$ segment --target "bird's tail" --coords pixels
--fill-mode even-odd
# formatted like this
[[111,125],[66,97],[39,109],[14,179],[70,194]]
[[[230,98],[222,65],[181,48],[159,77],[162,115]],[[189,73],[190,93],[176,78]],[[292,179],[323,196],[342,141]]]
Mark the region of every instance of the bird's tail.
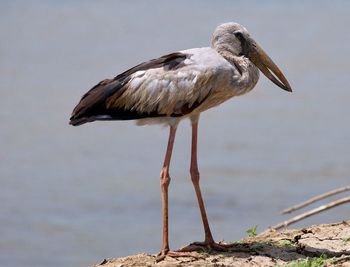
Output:
[[78,126],[84,124],[88,122],[91,122],[91,120],[89,120],[89,119],[85,117],[86,118],[74,118],[74,117],[73,115],[70,119],[69,124],[73,126]]

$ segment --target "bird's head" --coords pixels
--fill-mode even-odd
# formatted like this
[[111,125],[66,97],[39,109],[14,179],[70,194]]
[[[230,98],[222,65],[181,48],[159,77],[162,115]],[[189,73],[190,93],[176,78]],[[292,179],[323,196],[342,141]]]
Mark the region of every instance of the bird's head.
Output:
[[283,74],[277,66],[272,60],[256,42],[253,38],[251,38],[247,30],[241,25],[237,23],[230,22],[219,25],[214,32],[212,39],[212,46],[217,49],[226,51],[236,56],[242,56],[246,57],[268,78],[274,83],[281,88],[287,91],[292,92],[291,87]]

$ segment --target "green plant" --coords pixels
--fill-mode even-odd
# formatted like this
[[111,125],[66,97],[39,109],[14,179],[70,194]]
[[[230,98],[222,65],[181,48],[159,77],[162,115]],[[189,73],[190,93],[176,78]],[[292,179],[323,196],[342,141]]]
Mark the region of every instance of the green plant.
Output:
[[322,267],[326,265],[326,261],[328,260],[327,255],[322,254],[321,256],[316,258],[317,257],[312,258],[300,259],[293,261],[286,265],[288,267]]
[[246,233],[250,234],[248,235],[251,236],[255,236],[258,234],[256,233],[258,225],[254,226],[256,227],[246,230]]

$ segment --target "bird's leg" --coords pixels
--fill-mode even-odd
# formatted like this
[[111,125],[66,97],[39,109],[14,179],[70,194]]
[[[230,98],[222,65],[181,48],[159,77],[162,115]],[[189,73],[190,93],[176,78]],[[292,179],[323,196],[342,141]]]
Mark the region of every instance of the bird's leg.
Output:
[[198,120],[194,120],[196,121],[192,121],[192,137],[191,154],[191,158],[190,171],[192,183],[193,183],[197,198],[201,214],[205,235],[205,240],[204,242],[209,244],[214,242],[209,225],[203,200],[201,192],[199,183],[200,177],[197,160],[197,146],[198,124]]
[[168,143],[165,157],[162,169],[160,175],[160,182],[162,197],[162,219],[163,229],[162,236],[163,234],[162,244],[161,255],[165,255],[169,252],[168,231],[168,187],[170,183],[169,167],[172,153],[173,147],[176,131],[176,126],[170,126],[170,130]]
[[233,246],[230,244],[221,243],[216,243],[213,238],[208,221],[204,204],[201,192],[199,183],[200,177],[197,160],[197,147],[198,125],[198,117],[193,119],[192,120],[192,137],[191,154],[191,158],[190,171],[192,183],[193,183],[197,198],[205,233],[205,238],[204,242],[197,242],[193,243],[188,247],[183,249],[188,251],[192,250],[190,249],[196,250],[195,246],[204,246],[216,250],[225,251]]
[[169,168],[173,147],[175,136],[176,130],[176,126],[171,126],[170,131],[166,154],[165,157],[163,167],[160,174],[160,183],[162,195],[162,213],[163,233],[162,248],[160,253],[156,259],[157,262],[163,260],[165,256],[176,257],[192,257],[198,259],[202,257],[198,253],[181,251],[169,251],[168,230],[168,189],[170,182]]

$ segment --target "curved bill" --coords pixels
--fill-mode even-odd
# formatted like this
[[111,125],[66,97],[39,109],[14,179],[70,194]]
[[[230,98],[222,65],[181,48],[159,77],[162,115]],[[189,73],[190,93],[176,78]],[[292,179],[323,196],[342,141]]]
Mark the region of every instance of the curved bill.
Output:
[[277,66],[271,59],[256,42],[251,39],[250,42],[248,51],[248,56],[251,61],[262,71],[262,73],[274,83],[281,88],[289,92],[292,92],[291,86],[289,84],[287,80],[283,74]]

